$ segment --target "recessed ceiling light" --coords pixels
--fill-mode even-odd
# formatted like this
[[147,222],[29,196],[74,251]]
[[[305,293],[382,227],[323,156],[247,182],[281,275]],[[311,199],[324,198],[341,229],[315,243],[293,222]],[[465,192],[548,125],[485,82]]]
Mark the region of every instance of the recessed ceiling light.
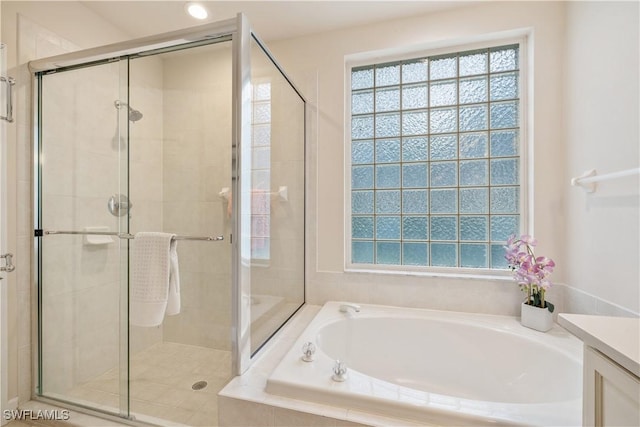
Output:
[[206,8],[200,4],[191,2],[190,2],[185,5],[185,9],[189,15],[195,18],[200,20],[208,18],[208,12]]

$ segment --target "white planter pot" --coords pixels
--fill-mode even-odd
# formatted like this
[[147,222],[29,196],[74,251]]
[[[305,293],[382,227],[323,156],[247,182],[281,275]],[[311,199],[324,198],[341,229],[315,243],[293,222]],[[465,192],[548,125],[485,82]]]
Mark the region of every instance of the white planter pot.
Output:
[[546,308],[541,308],[526,304],[523,302],[521,306],[521,324],[526,327],[543,332],[545,332],[551,329],[553,325],[553,314]]

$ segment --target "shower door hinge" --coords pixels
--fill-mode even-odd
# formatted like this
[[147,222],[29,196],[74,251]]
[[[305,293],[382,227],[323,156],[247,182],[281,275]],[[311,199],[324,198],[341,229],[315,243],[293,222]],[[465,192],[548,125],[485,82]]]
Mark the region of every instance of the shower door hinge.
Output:
[[5,261],[5,266],[0,267],[0,271],[9,272],[11,272],[15,270],[15,266],[13,263],[13,254],[11,253],[8,253],[0,255],[0,259],[4,259]]
[[12,77],[8,77],[0,76],[0,82],[6,86],[6,115],[0,116],[0,119],[11,123],[14,121],[13,114],[13,103],[12,98],[13,86],[15,85],[15,81]]

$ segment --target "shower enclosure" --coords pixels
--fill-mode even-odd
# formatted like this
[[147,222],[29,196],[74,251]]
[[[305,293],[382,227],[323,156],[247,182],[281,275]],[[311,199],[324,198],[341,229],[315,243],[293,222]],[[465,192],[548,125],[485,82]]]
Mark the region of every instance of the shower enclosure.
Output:
[[[191,425],[216,425],[216,394],[231,377],[246,370],[254,353],[304,304],[304,167],[305,101],[248,26],[247,20],[241,15],[236,19],[32,62],[35,121],[35,274],[38,299],[36,397],[123,418],[163,425],[168,421]],[[141,291],[131,276],[138,232],[169,232],[177,244],[180,311],[166,314],[159,325],[149,326],[134,301]]]

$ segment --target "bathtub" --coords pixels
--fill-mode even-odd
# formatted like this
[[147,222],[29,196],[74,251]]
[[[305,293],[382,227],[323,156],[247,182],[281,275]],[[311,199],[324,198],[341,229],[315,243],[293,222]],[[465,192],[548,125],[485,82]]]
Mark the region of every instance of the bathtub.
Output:
[[[581,425],[582,397],[582,343],[557,325],[546,334],[522,327],[514,317],[365,305],[361,306],[360,312],[340,312],[340,302],[328,302],[300,336],[267,380],[267,393],[427,424],[444,425],[527,425],[558,426]],[[343,382],[333,381],[332,376],[336,358],[347,364],[347,379]],[[303,344],[313,342],[318,347],[312,362],[301,360]]]

